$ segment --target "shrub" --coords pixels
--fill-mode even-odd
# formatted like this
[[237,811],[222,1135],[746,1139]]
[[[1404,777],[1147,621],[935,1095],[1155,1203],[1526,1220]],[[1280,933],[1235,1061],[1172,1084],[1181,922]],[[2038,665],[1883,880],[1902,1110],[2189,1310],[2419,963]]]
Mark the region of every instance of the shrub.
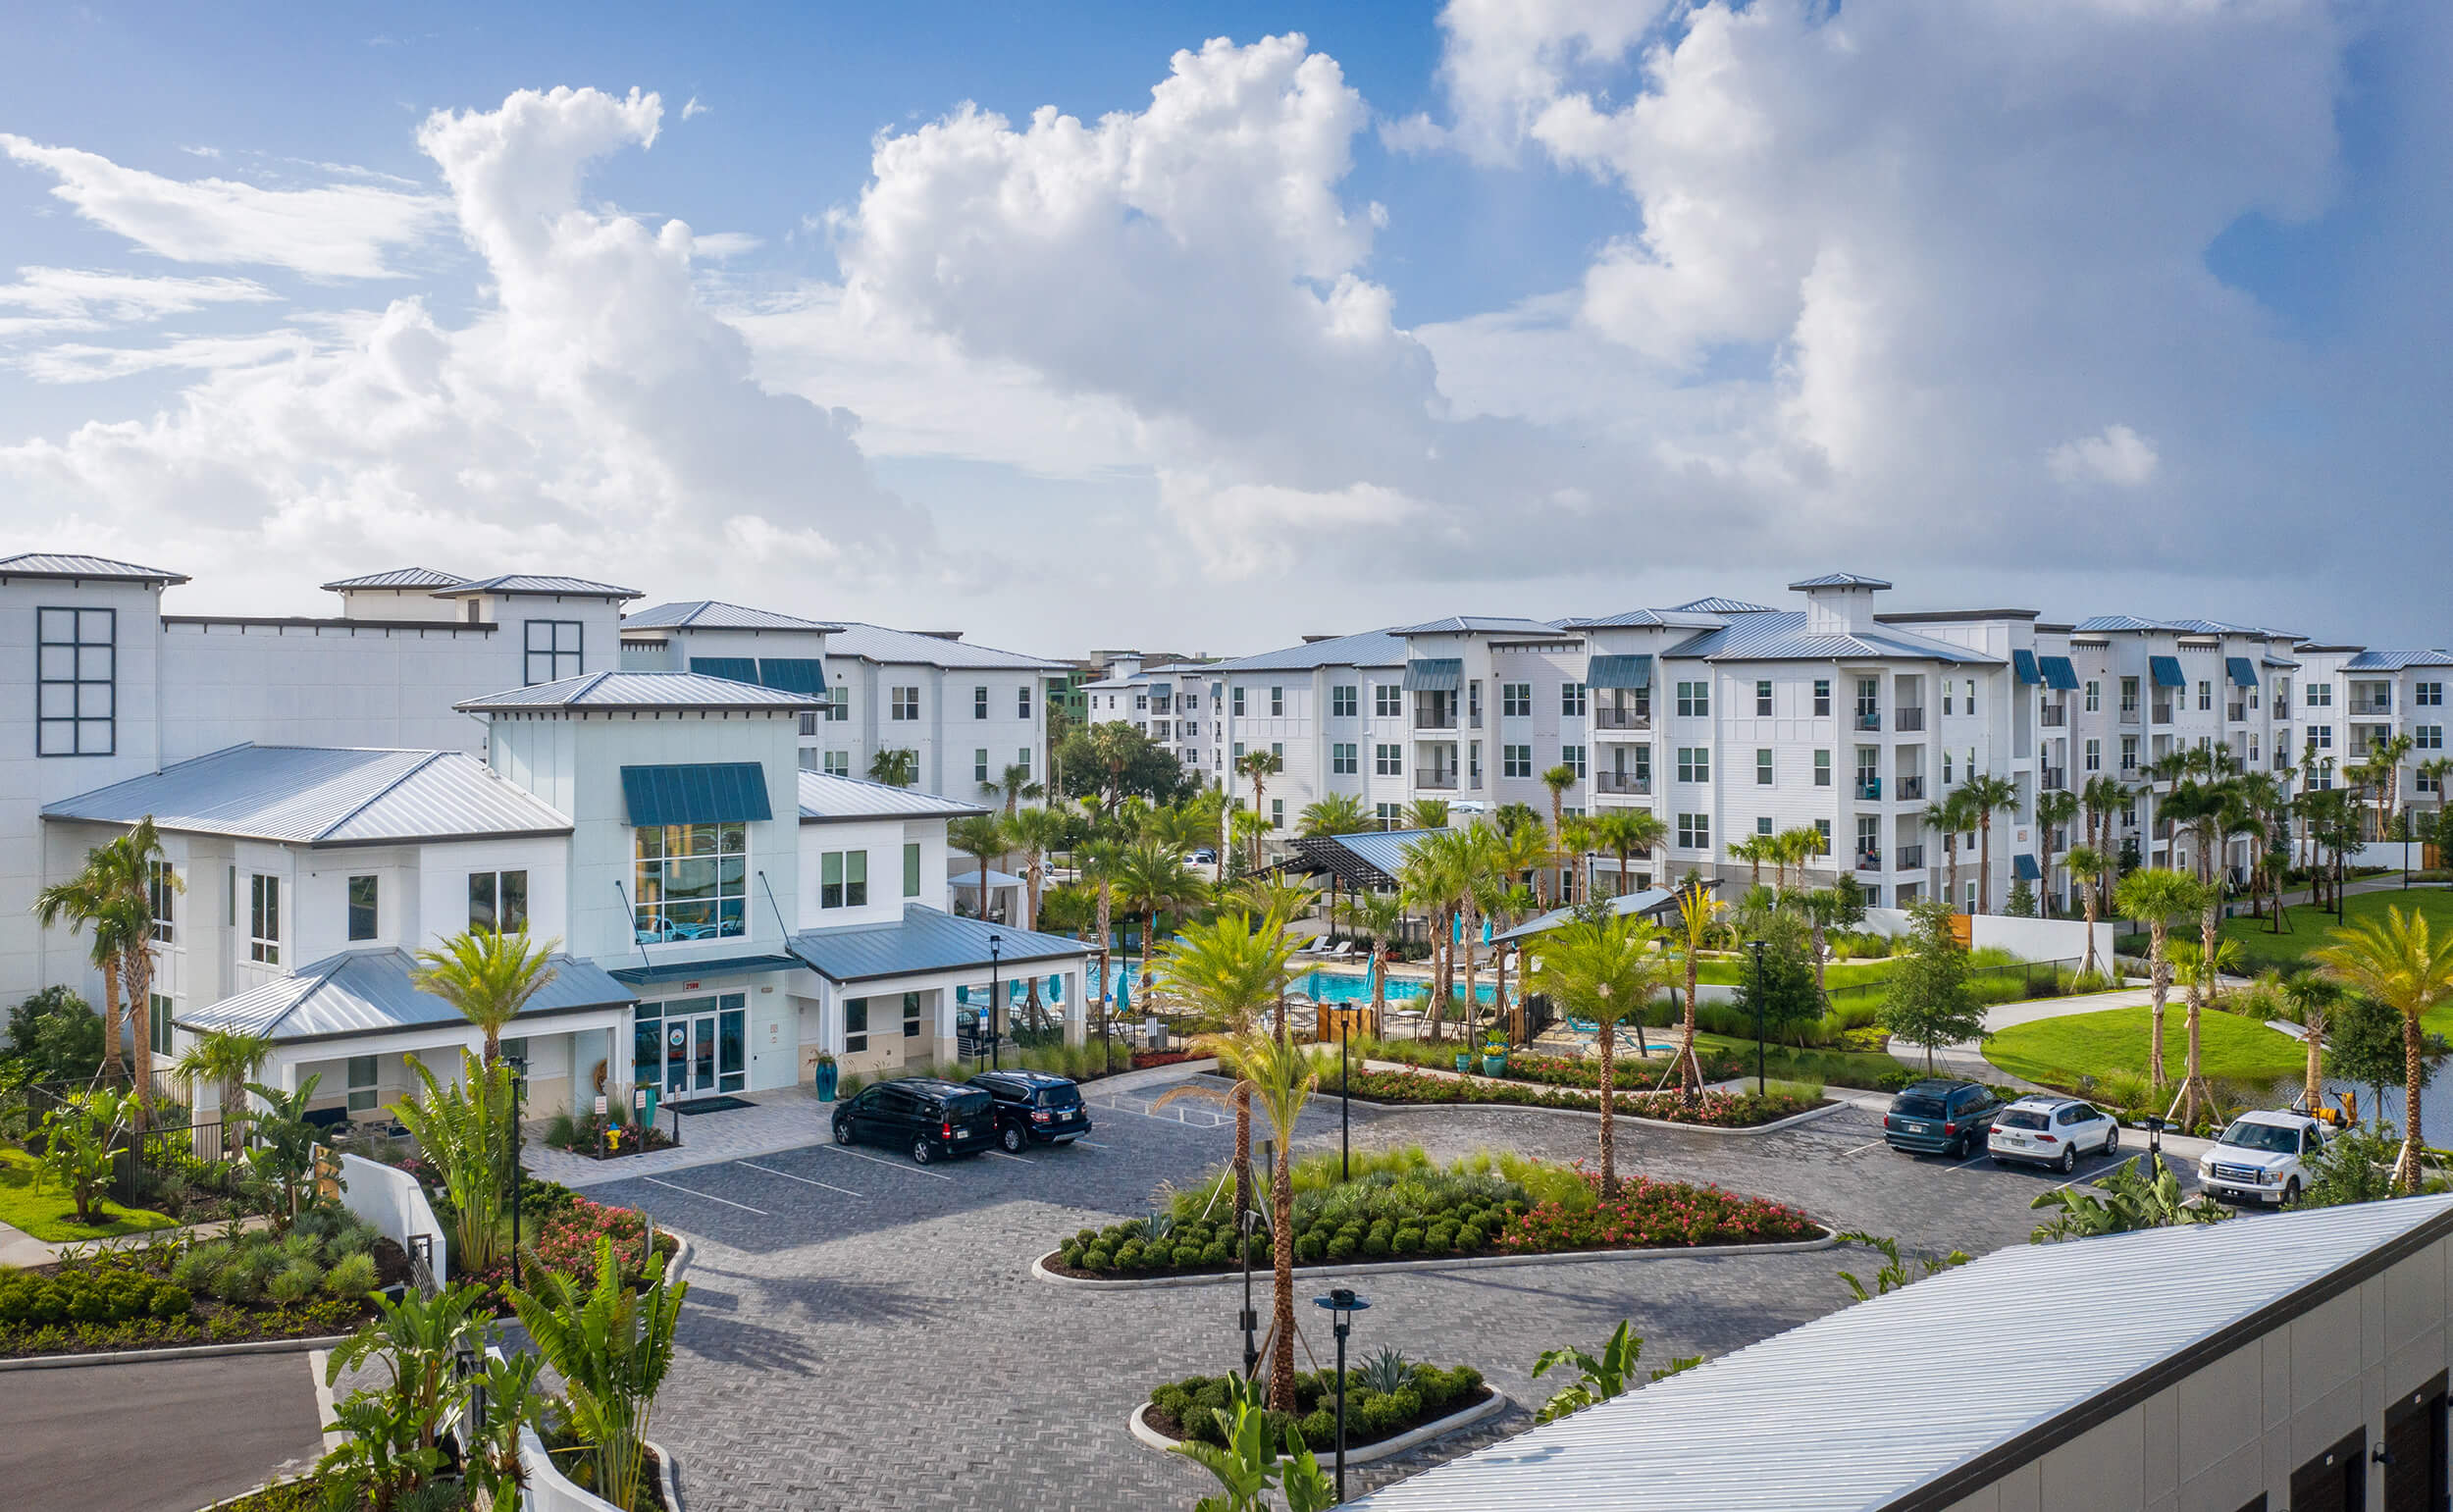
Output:
[[1116,1269],[1116,1260],[1113,1252],[1103,1244],[1092,1247],[1084,1252],[1082,1262],[1083,1267],[1095,1273],[1105,1273]]
[[1117,1248],[1115,1262],[1119,1269],[1130,1271],[1141,1267],[1144,1262],[1144,1246],[1139,1239],[1126,1239]]
[[1221,1267],[1227,1265],[1231,1259],[1228,1242],[1225,1237],[1213,1238],[1202,1251],[1200,1259],[1204,1266]]
[[266,1286],[267,1295],[275,1302],[287,1305],[302,1302],[314,1295],[323,1287],[324,1272],[312,1260],[298,1259],[272,1277]]
[[1389,1254],[1392,1230],[1376,1225],[1366,1236],[1361,1247],[1366,1257],[1379,1258]]
[[326,1289],[336,1298],[360,1299],[377,1288],[378,1272],[373,1256],[365,1254],[345,1256],[327,1272],[324,1282]]
[[204,1246],[191,1246],[179,1256],[171,1271],[172,1279],[192,1291],[208,1290],[223,1257],[215,1249]]
[[1295,1257],[1299,1262],[1312,1263],[1322,1260],[1327,1252],[1327,1243],[1317,1230],[1300,1234],[1295,1241]]
[[1410,1386],[1392,1392],[1361,1394],[1354,1409],[1367,1433],[1384,1434],[1401,1428],[1422,1414],[1423,1403],[1418,1393]]
[[1359,1247],[1359,1242],[1346,1231],[1342,1230],[1327,1241],[1324,1250],[1324,1259],[1332,1264],[1350,1261]]
[[1460,1228],[1456,1222],[1445,1220],[1431,1225],[1425,1231],[1423,1243],[1426,1250],[1434,1254],[1445,1254],[1451,1252],[1455,1247]]
[[255,1253],[241,1253],[229,1260],[215,1275],[213,1292],[223,1302],[240,1306],[252,1304],[264,1294],[267,1267]]
[[165,1320],[184,1319],[192,1309],[192,1297],[185,1288],[173,1284],[165,1284],[154,1289],[148,1308],[152,1317]]
[[1409,1225],[1396,1228],[1391,1243],[1391,1248],[1395,1253],[1408,1254],[1419,1252],[1423,1246],[1424,1230],[1420,1225]]
[[1325,1406],[1316,1408],[1299,1420],[1296,1426],[1307,1448],[1324,1449],[1333,1446],[1335,1440],[1336,1423],[1333,1408]]

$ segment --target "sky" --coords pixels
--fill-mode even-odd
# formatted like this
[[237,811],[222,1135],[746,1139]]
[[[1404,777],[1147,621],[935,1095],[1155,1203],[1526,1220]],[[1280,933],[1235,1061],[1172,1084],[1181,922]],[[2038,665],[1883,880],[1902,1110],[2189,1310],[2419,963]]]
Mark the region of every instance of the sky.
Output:
[[321,581],[393,566],[574,572],[675,597],[941,630],[1049,655],[1126,646],[1231,653],[1452,613],[1592,615],[1721,593],[1779,603],[1790,579],[1841,569],[1892,579],[1897,609],[1991,605],[2259,622],[2332,642],[2441,646],[2453,317],[2442,267],[2453,238],[2453,7],[2403,0],[1487,0],[1400,5],[125,6],[0,8],[0,549],[92,550],[192,574],[176,612],[331,613]]

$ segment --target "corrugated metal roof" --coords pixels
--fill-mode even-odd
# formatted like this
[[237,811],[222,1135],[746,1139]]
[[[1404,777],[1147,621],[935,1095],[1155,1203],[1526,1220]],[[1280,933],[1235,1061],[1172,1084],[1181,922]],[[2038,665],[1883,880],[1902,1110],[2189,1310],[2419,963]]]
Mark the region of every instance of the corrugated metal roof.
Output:
[[2150,660],[2150,675],[2153,686],[2165,688],[2186,688],[2187,680],[2180,667],[2177,657],[2168,655],[2151,655]]
[[2268,628],[2201,618],[2159,620],[2124,614],[2091,616],[2075,625],[2073,633],[2121,631],[2130,632],[2160,632],[2200,636],[2243,635],[2270,639],[2298,639],[2288,633]]
[[1604,616],[1571,618],[1562,622],[1562,627],[1568,629],[1589,629],[1661,627],[1687,629],[1712,628],[1723,622],[1722,614],[1676,609],[1638,608]]
[[[394,948],[343,953],[302,967],[297,973],[176,1017],[176,1023],[198,1032],[232,1030],[265,1036],[277,1044],[381,1035],[397,1031],[467,1022],[456,1008],[413,985],[414,958]],[[632,1003],[635,995],[597,965],[562,953],[550,958],[555,972],[508,1026],[508,1037],[516,1037],[529,1020]]]
[[986,807],[966,801],[848,776],[805,769],[798,771],[798,804],[802,823],[879,818],[954,818],[989,812]]
[[602,672],[496,693],[454,704],[455,709],[472,712],[562,707],[607,709],[693,707],[794,709],[819,707],[817,701],[804,696],[692,672],[639,670]]
[[[1351,1504],[1356,1512],[1853,1512],[1947,1506],[1990,1483],[1953,1473],[2021,1436],[2036,1452],[2078,1435],[2088,1403],[2152,1386],[2166,1362],[2210,1361],[2270,1326],[2269,1311],[2315,1305],[2333,1277],[2453,1227],[2453,1197],[2413,1197],[2005,1250],[1853,1306],[1379,1490]],[[1906,1368],[1938,1343],[2015,1340],[2033,1353],[2032,1366],[1977,1383],[1962,1370]]]
[[1725,597],[1707,596],[1673,607],[1672,612],[1722,615],[1777,612],[1768,606]]
[[1395,631],[1375,630],[1314,642],[1223,662],[1210,669],[1217,673],[1310,670],[1326,666],[1393,667],[1404,663],[1408,649]]
[[1396,629],[1390,633],[1401,636],[1454,633],[1484,633],[1552,635],[1561,627],[1553,623],[1518,617],[1492,616],[1450,616],[1434,622]]
[[829,656],[849,656],[876,663],[931,665],[951,669],[987,669],[1004,668],[1060,671],[1069,669],[1064,662],[938,637],[857,622],[846,622],[832,631],[827,648]]
[[2289,657],[2276,655],[2270,652],[2261,657],[2264,667],[2281,669],[2296,669],[2302,664],[2297,660]]
[[763,687],[758,675],[757,657],[691,656],[687,670],[693,673]]
[[793,615],[715,600],[691,600],[662,603],[624,615],[621,628],[683,628],[804,631],[828,635],[842,627]]
[[1961,647],[1888,628],[1841,634],[1808,634],[1805,610],[1753,612],[1734,617],[1727,626],[1693,637],[1663,653],[1675,659],[1845,661],[1850,660],[1936,660],[1953,664],[1999,665],[2002,659]]
[[2343,662],[2343,671],[2400,670],[2414,666],[2453,666],[2453,655],[2438,650],[2375,650],[2363,652]]
[[2040,685],[2043,681],[2043,674],[2034,651],[2026,649],[2014,649],[2012,654],[2014,673],[2017,682],[2024,685]]
[[480,836],[565,834],[573,828],[571,819],[462,752],[235,746],[45,807],[44,817],[130,825],[150,814],[162,829],[307,844],[357,845]]
[[1442,830],[1413,830],[1365,831],[1330,837],[1320,837],[1343,848],[1370,866],[1393,880],[1400,872],[1406,857],[1415,845],[1428,836],[1447,832]]
[[1605,654],[1590,656],[1585,680],[1589,688],[1599,690],[1630,690],[1646,689],[1651,686],[1652,656],[1648,654]]
[[455,584],[436,591],[433,597],[455,598],[485,594],[604,598],[625,600],[642,597],[641,591],[568,576],[514,573]]
[[26,577],[142,582],[170,585],[189,583],[187,575],[97,556],[69,553],[23,553],[0,559],[0,577]]
[[2260,685],[2257,671],[2251,658],[2243,656],[2230,656],[2225,659],[2229,680],[2236,686],[2244,688],[2254,688]]
[[762,657],[758,660],[757,679],[762,686],[817,698],[827,692],[822,660],[815,658],[792,658]]
[[831,981],[842,983],[955,969],[986,970],[990,967],[989,936],[1000,937],[1000,961],[1004,965],[1087,956],[1091,947],[1079,940],[990,923],[909,903],[900,923],[804,931],[787,940],[790,951]]
[[1854,587],[1889,591],[1894,585],[1887,581],[1853,573],[1840,572],[1821,575],[1791,583],[1787,586],[1793,591],[1806,591],[1825,588]]
[[[1679,893],[1672,889],[1652,888],[1605,899],[1614,913],[1622,916],[1632,913],[1652,913],[1665,908],[1674,908]],[[1509,941],[1523,939],[1548,932],[1571,919],[1576,912],[1572,907],[1552,910],[1496,936],[1496,941]],[[1716,880],[1709,885],[1717,887]]]
[[1462,659],[1454,657],[1418,658],[1407,660],[1401,684],[1406,691],[1434,691],[1458,692],[1462,682]]
[[338,591],[360,589],[428,589],[457,586],[468,581],[460,575],[419,566],[409,566],[328,582],[320,586],[325,590]]
[[2039,665],[2047,687],[2059,691],[2074,691],[2079,684],[2070,656],[2062,655],[2044,655],[2039,658]]
[[762,766],[755,761],[623,765],[619,771],[629,824],[638,828],[685,824],[765,821],[773,817]]

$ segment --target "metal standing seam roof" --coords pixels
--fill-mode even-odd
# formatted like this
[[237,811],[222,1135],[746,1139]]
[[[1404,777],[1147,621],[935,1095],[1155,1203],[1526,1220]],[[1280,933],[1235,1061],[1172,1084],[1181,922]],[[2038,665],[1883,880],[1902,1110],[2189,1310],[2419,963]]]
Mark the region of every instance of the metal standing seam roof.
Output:
[[687,628],[722,630],[772,630],[831,634],[843,628],[838,625],[718,600],[691,600],[662,603],[623,615],[621,629]]
[[1894,585],[1887,581],[1853,573],[1837,572],[1804,579],[1788,585],[1791,591],[1806,591],[1828,588],[1863,588],[1877,590],[1891,590]]
[[2345,661],[2342,668],[2345,672],[2401,670],[2415,666],[2434,667],[2453,666],[2453,654],[2439,650],[2376,650],[2363,652]]
[[2044,677],[2035,652],[2027,649],[2015,649],[2012,652],[2012,660],[2016,681],[2023,685],[2042,685]]
[[1557,623],[1517,617],[1461,615],[1393,630],[1391,634],[1398,636],[1472,633],[1556,635],[1562,627]]
[[1727,626],[1692,637],[1662,653],[1668,658],[1717,661],[1771,660],[1842,661],[1854,660],[1932,660],[1955,664],[1999,666],[2003,658],[1887,627],[1844,634],[1810,634],[1806,630],[1807,613],[1798,609],[1748,614],[1736,617]]
[[1353,666],[1359,668],[1397,667],[1407,660],[1407,647],[1396,631],[1374,630],[1223,661],[1206,670],[1216,673],[1311,670],[1327,666]]
[[601,671],[484,696],[454,704],[455,709],[472,712],[563,708],[614,710],[676,708],[806,709],[821,706],[816,699],[691,671]]
[[2070,657],[2066,655],[2043,655],[2038,658],[2039,667],[2047,687],[2057,691],[2074,691],[2079,687],[2079,682]]
[[788,938],[790,952],[829,980],[840,984],[956,969],[987,970],[991,964],[988,940],[992,934],[1000,938],[999,964],[1008,965],[1089,956],[1092,947],[1076,939],[995,924],[909,903],[901,922],[802,931]]
[[1608,615],[1571,618],[1561,622],[1562,628],[1572,630],[1658,627],[1685,629],[1711,629],[1724,622],[1725,616],[1717,613],[1673,609],[1638,608]]
[[2176,656],[2163,655],[2151,655],[2149,659],[2151,684],[2160,688],[2185,689],[2188,683]]
[[1713,615],[1746,614],[1779,612],[1768,606],[1725,597],[1707,596],[1673,607],[1673,613],[1700,613]]
[[92,555],[66,553],[22,553],[0,559],[0,577],[26,577],[101,581],[122,581],[170,585],[189,583],[190,578],[183,574]]
[[420,566],[409,566],[327,582],[320,587],[329,591],[383,589],[429,589],[457,586],[468,581],[460,575]]
[[830,656],[846,656],[874,663],[930,665],[947,669],[1015,669],[1068,671],[1067,663],[1018,652],[848,620],[831,631],[826,651]]
[[638,590],[568,576],[514,573],[453,584],[434,591],[432,597],[460,598],[482,594],[596,598],[626,600],[644,597]]
[[[1622,916],[1632,913],[1651,914],[1668,908],[1674,909],[1680,895],[1677,889],[1650,888],[1628,894],[1622,894],[1606,900],[1613,912]],[[1530,938],[1553,930],[1571,919],[1576,912],[1573,908],[1561,908],[1546,912],[1496,936],[1493,944]],[[1717,878],[1708,885],[1717,887]]]
[[800,821],[806,823],[887,818],[895,819],[958,818],[990,812],[987,807],[963,800],[844,775],[802,769],[798,771],[798,802]]
[[687,670],[693,673],[762,687],[758,674],[757,657],[691,656]]
[[1402,684],[1405,691],[1434,691],[1456,692],[1462,688],[1462,658],[1447,657],[1443,658],[1414,658],[1405,663]]
[[1652,655],[1640,654],[1599,654],[1589,657],[1585,683],[1592,690],[1630,690],[1646,689],[1651,686]]
[[[1562,1507],[1596,1512],[1940,1512],[2085,1431],[2105,1406],[2127,1407],[2341,1292],[2398,1259],[2453,1234],[2453,1197],[2415,1197],[2031,1246],[2018,1245],[1840,1311],[1383,1488],[1351,1503],[1357,1512],[1543,1512]],[[1938,1339],[2033,1340],[2040,1362],[2001,1389],[1971,1389],[1964,1373],[1888,1369]]]
[[1448,832],[1443,830],[1413,830],[1364,831],[1329,837],[1315,837],[1345,851],[1369,867],[1392,882],[1401,870],[1406,857],[1416,845],[1429,836]]
[[2225,659],[2229,681],[2237,687],[2246,688],[2255,688],[2259,686],[2259,677],[2252,658],[2244,656],[2230,656]]
[[673,825],[767,821],[773,817],[763,767],[756,761],[622,765],[619,772],[628,822],[634,829]]
[[240,745],[216,752],[44,807],[44,818],[130,825],[150,814],[161,829],[310,845],[363,845],[466,838],[569,834],[570,818],[463,753]]
[[[468,1023],[456,1007],[414,986],[415,960],[399,948],[344,952],[310,965],[289,975],[176,1017],[175,1023],[197,1032],[232,1030],[260,1035],[282,1044],[377,1036],[397,1031]],[[635,994],[595,964],[559,953],[549,957],[555,973],[524,1007],[509,1028],[514,1037],[529,1020],[585,1011],[628,1006]]]

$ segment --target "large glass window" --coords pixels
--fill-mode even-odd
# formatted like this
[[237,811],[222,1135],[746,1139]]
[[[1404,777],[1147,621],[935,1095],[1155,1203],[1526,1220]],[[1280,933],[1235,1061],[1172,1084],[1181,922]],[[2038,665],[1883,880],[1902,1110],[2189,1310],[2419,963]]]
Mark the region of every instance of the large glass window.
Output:
[[379,1098],[377,1058],[373,1056],[348,1057],[346,1069],[347,1087],[347,1110],[352,1113],[371,1112],[377,1107]]
[[174,1054],[172,1021],[174,1011],[174,1000],[167,995],[157,992],[148,994],[148,1042],[152,1054],[158,1057],[169,1057]]
[[470,873],[468,889],[468,926],[470,930],[515,933],[525,930],[528,922],[528,874],[524,869]]
[[903,898],[917,898],[921,891],[921,847],[918,842],[906,843],[903,849]]
[[850,1054],[862,1054],[868,1049],[868,998],[848,998],[845,1003],[845,1053]]
[[821,854],[820,909],[857,908],[865,907],[867,902],[866,852],[862,851],[828,852]]
[[525,683],[535,685],[582,675],[584,622],[561,620],[527,620],[525,624]]
[[747,931],[747,825],[738,821],[640,827],[636,832],[635,927],[641,941],[693,940],[743,935]]
[[115,609],[41,607],[37,608],[37,755],[43,756],[115,756]]
[[378,913],[379,878],[374,875],[358,875],[347,878],[347,937],[351,942],[375,940],[378,934]]
[[278,965],[280,960],[280,890],[278,877],[261,874],[250,874],[250,960]]
[[174,943],[176,938],[175,901],[179,885],[173,863],[165,860],[147,862],[147,888],[151,920],[151,938],[160,943]]

